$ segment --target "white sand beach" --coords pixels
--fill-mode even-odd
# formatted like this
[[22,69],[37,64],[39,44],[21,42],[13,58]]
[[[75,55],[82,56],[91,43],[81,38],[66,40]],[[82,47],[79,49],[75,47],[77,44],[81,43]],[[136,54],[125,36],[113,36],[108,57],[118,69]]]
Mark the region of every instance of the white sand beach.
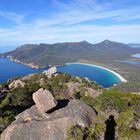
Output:
[[110,72],[117,76],[121,81],[121,82],[126,83],[128,81],[118,73],[105,67],[93,64],[85,63],[81,63],[75,62],[73,63],[66,63],[66,65],[73,64],[82,64],[90,66],[92,66],[96,67],[101,68]]

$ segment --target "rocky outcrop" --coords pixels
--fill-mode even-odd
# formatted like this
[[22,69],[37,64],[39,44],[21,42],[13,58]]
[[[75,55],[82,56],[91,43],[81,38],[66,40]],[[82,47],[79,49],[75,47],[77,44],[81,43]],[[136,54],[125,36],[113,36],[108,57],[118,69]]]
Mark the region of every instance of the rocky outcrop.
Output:
[[43,88],[40,89],[36,92],[33,94],[33,99],[38,109],[41,113],[45,113],[56,106],[57,102],[53,96],[52,96],[51,92],[47,90],[43,90]]
[[79,91],[79,86],[80,88],[81,84],[77,82],[78,83],[70,82],[68,83],[67,84],[68,90],[67,88],[68,93],[66,93],[70,96],[68,97],[74,96],[72,95]]
[[[79,125],[83,127],[86,127],[93,123],[97,121],[97,117],[95,111],[90,107],[83,102],[78,100],[61,100],[57,101],[57,106],[48,111],[46,110],[42,110],[47,113],[41,114],[39,109],[40,109],[37,104],[28,109],[21,113],[17,116],[15,121],[6,129],[4,131],[1,136],[1,140],[63,140],[65,139],[67,134],[67,130],[74,125]],[[38,98],[42,99],[43,97],[45,98],[43,102],[41,103],[41,100],[37,100],[34,98],[36,103],[43,104],[41,105],[44,109],[46,105],[46,109],[48,104],[47,105],[44,101],[51,98],[52,100],[52,97],[48,91],[44,91],[41,89],[40,91],[34,94],[35,95],[40,93],[40,95],[36,95],[41,97]],[[48,94],[50,95],[43,95],[45,94],[49,93]],[[50,98],[47,98],[47,96],[50,97]],[[43,94],[41,94],[42,90]]]
[[84,91],[85,96],[92,96],[90,97],[94,98],[102,94],[102,90],[95,90],[92,88],[84,88],[85,92]]
[[69,97],[73,97],[74,94],[80,92],[82,88],[82,91],[85,91],[82,93],[86,96],[92,96],[90,97],[94,98],[102,94],[102,90],[94,90],[93,88],[83,87],[81,86],[84,84],[77,82],[70,82],[66,84],[68,88],[67,89],[67,94]]
[[25,86],[25,83],[22,81],[18,79],[19,80],[15,80],[9,84],[9,89],[17,88],[18,86],[23,87]]
[[57,76],[57,68],[54,66],[52,67],[46,71],[42,72],[46,75],[47,75],[48,78],[52,78],[53,76]]

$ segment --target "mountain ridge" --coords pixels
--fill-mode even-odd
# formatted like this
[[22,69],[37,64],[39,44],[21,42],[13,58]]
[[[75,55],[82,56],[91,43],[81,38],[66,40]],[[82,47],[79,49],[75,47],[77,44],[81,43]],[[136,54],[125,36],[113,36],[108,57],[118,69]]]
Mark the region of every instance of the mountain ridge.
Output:
[[18,60],[24,63],[32,63],[39,66],[58,65],[62,65],[66,63],[78,61],[82,60],[93,61],[110,61],[121,60],[127,58],[132,54],[140,52],[140,48],[132,48],[130,47],[126,44],[121,43],[108,40],[105,40],[99,43],[93,44],[92,44],[86,41],[74,42],[69,42],[50,44],[42,44],[44,43],[36,44],[26,44],[21,46],[15,50],[3,54],[5,57],[10,56],[14,59]]

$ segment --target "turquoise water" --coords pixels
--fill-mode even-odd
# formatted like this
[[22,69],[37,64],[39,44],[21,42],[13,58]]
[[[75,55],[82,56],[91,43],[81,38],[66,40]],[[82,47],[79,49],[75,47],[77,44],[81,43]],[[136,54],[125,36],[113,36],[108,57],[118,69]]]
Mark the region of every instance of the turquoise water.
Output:
[[[121,82],[119,78],[117,76],[110,72],[101,68],[87,65],[83,64],[69,64],[71,65],[62,66],[64,67],[59,67],[58,70],[60,72],[65,72],[75,76],[86,77],[90,79],[91,80],[95,81],[104,87],[107,87],[105,88],[112,86],[113,84],[117,84]],[[0,83],[5,82],[9,79],[13,78],[14,77],[23,76],[32,73],[36,73],[41,72],[47,69],[48,68],[38,69],[33,69],[27,66],[13,62],[5,58],[0,58]]]
[[67,65],[63,67],[58,68],[58,71],[62,72],[66,72],[70,74],[71,75],[83,77],[86,77],[90,79],[91,80],[95,81],[101,85],[106,88],[111,86],[115,84],[121,83],[120,79],[114,74],[104,69],[98,67],[82,64],[71,64]]

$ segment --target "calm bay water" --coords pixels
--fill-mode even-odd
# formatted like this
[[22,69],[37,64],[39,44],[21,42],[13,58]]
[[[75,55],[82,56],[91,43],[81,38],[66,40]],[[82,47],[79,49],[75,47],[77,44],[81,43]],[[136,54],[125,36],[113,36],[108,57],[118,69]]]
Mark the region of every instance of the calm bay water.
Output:
[[27,66],[13,62],[12,62],[9,60],[5,58],[0,58],[0,83],[5,82],[9,79],[13,78],[14,77],[22,76],[32,73],[41,72],[45,70],[46,69],[33,69]]
[[58,70],[62,72],[66,72],[70,74],[71,75],[83,77],[86,77],[90,79],[91,80],[95,81],[104,87],[107,87],[105,88],[112,86],[114,84],[116,84],[121,83],[120,79],[114,74],[106,70],[101,68],[88,65],[80,64],[70,64],[63,67],[60,67]]
[[[101,68],[96,67],[82,64],[71,64],[61,67],[59,67],[58,70],[60,72],[65,72],[75,76],[86,77],[90,79],[91,80],[95,81],[105,87],[109,87],[113,85],[113,84],[117,84],[121,82],[119,78],[117,76],[110,72]],[[5,82],[9,79],[14,78],[12,77],[23,76],[32,73],[36,73],[41,72],[47,69],[48,68],[38,69],[33,69],[27,66],[13,62],[5,58],[0,58],[0,83]]]

